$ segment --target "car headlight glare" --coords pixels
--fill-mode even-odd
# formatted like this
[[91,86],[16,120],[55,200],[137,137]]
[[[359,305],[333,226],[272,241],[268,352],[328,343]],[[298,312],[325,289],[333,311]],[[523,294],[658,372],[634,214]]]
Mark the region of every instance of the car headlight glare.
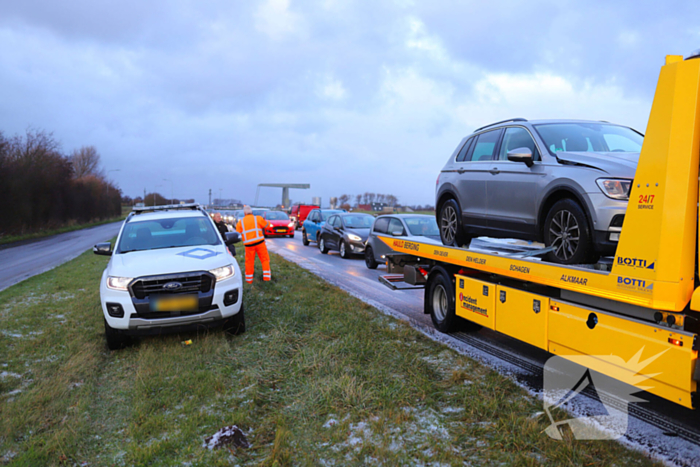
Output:
[[108,276],[107,283],[107,288],[114,290],[124,291],[128,290],[128,285],[132,280],[133,278],[112,276]]
[[235,271],[232,265],[228,265],[208,271],[215,276],[217,281],[218,282],[233,276]]
[[611,179],[598,179],[596,182],[603,193],[611,199],[628,200],[632,182],[631,180]]
[[292,222],[291,221],[288,225],[288,227],[292,228],[293,226],[294,228],[294,223]]
[[358,236],[353,234],[349,234],[348,237],[350,240],[355,241],[361,241],[361,237]]

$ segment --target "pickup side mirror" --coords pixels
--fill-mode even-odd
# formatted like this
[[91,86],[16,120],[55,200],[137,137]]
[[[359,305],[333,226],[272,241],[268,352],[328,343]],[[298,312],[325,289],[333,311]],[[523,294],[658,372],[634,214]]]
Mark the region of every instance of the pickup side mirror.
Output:
[[533,158],[532,151],[528,148],[522,147],[511,150],[507,153],[507,157],[509,161],[525,163],[530,168],[533,164]]
[[237,232],[227,232],[225,235],[225,244],[228,246],[232,245],[241,241],[240,233],[236,231]]
[[93,250],[94,254],[100,255],[111,256],[113,252],[112,251],[110,242],[107,242],[103,243],[99,243],[93,246]]

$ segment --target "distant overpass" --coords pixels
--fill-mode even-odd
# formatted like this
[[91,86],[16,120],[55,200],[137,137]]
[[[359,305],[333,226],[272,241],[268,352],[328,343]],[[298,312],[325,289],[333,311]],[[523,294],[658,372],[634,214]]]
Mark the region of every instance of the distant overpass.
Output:
[[285,207],[285,208],[289,207],[290,202],[289,195],[289,189],[309,189],[311,184],[296,184],[274,183],[263,183],[257,185],[255,201],[254,205],[257,206],[260,187],[267,187],[282,188],[282,200],[281,205]]

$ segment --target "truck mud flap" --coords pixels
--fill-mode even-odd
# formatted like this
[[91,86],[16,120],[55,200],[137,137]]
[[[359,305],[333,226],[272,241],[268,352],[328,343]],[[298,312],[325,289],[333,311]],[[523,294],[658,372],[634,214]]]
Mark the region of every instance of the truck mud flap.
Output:
[[385,285],[393,290],[402,290],[423,289],[425,286],[425,284],[413,285],[409,284],[404,281],[404,274],[388,274],[386,275],[379,276],[379,282]]

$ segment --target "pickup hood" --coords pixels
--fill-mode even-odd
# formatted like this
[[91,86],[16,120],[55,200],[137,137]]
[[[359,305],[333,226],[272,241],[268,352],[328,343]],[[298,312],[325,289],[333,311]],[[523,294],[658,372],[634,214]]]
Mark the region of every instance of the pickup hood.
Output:
[[603,171],[613,177],[626,178],[634,178],[640,154],[628,152],[559,152],[555,154],[559,162],[571,163],[583,165]]
[[199,246],[192,246],[139,251],[113,255],[110,261],[107,275],[134,278],[144,276],[196,271],[206,271],[227,265],[232,264],[234,260],[223,245],[203,245]]

